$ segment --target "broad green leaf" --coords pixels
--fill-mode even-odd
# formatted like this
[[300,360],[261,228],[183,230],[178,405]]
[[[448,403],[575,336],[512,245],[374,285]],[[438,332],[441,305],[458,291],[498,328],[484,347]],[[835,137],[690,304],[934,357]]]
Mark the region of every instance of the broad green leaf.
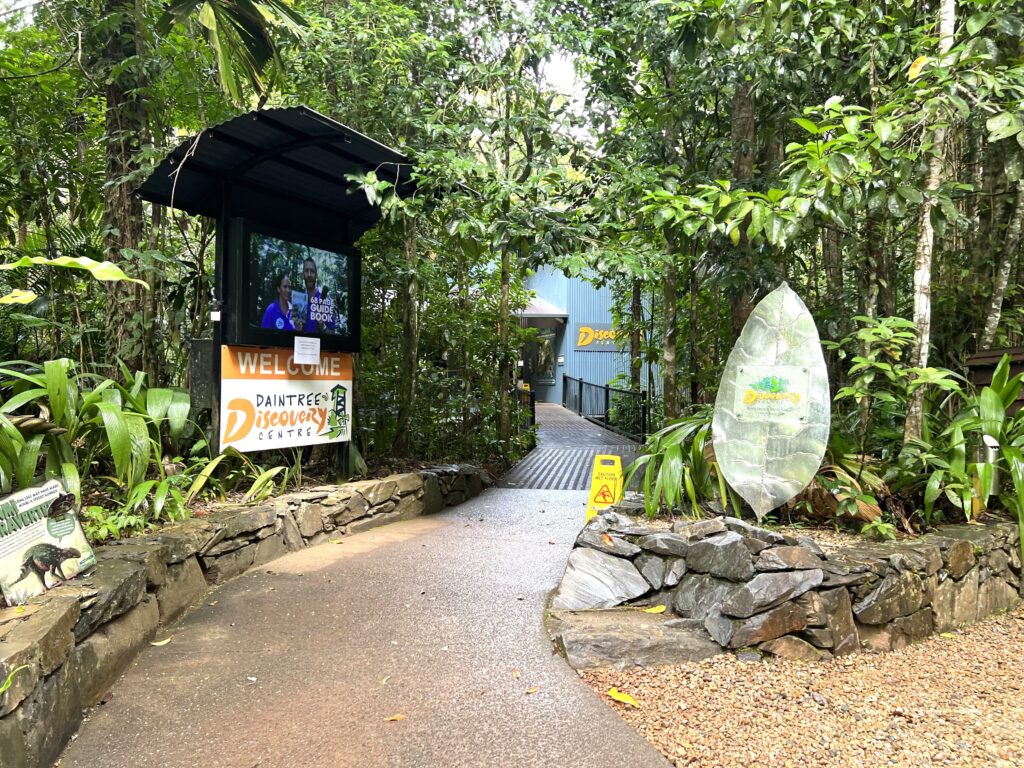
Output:
[[978,402],[983,434],[987,435],[998,440],[1001,436],[1003,423],[1005,419],[1005,408],[1002,400],[995,390],[987,386],[981,390]]
[[145,397],[146,411],[154,423],[158,425],[165,417],[171,404],[173,397],[173,390],[166,388],[151,387],[145,393]]
[[925,488],[924,499],[925,521],[930,520],[933,512],[934,503],[938,498],[942,490],[942,485],[945,474],[944,470],[939,469],[933,472],[928,479]]
[[66,358],[56,360],[49,360],[44,363],[44,375],[52,421],[59,425],[63,424],[68,405],[69,385],[69,374],[70,362]]
[[23,405],[39,398],[45,397],[47,393],[45,389],[33,388],[21,392],[17,394],[0,404],[0,413],[11,413]]
[[12,262],[0,264],[0,269],[13,269],[34,266],[54,266],[64,268],[87,270],[97,281],[116,282],[125,281],[138,284],[148,289],[149,285],[142,280],[129,277],[121,268],[109,261],[100,262],[88,257],[77,257],[63,256],[52,258],[26,255]]
[[812,121],[802,117],[796,117],[791,120],[812,135],[818,135],[820,132],[817,125]]
[[1008,112],[1001,112],[986,120],[986,127],[989,132],[989,141],[994,143],[1021,133],[1021,124],[1019,118],[1015,114]]
[[190,409],[190,398],[189,393],[185,390],[175,388],[172,392],[172,399],[167,411],[167,417],[170,436],[175,439],[180,438],[183,434],[187,425]]
[[132,442],[124,412],[118,404],[110,402],[101,402],[96,404],[106,435],[109,448],[114,462],[116,476],[123,482],[127,481],[130,476],[132,452]]
[[14,471],[15,481],[19,487],[26,488],[32,485],[35,479],[38,462],[42,452],[42,445],[45,434],[37,434],[26,440],[20,451]]
[[969,35],[975,35],[985,27],[989,22],[994,14],[990,13],[975,13],[968,17],[966,24],[966,28]]
[[226,458],[228,454],[221,453],[210,461],[197,476],[190,487],[185,497],[186,504],[191,504],[198,496],[218,465]]
[[38,295],[32,291],[20,289],[14,289],[0,297],[0,305],[30,304],[38,298]]
[[61,480],[66,492],[75,494],[76,499],[76,504],[81,504],[81,481],[77,465],[73,462],[63,461],[60,466],[61,472]]
[[256,498],[262,498],[262,495],[272,483],[274,478],[286,468],[282,466],[278,466],[262,471],[254,481],[249,489],[243,497],[242,503],[246,503]]

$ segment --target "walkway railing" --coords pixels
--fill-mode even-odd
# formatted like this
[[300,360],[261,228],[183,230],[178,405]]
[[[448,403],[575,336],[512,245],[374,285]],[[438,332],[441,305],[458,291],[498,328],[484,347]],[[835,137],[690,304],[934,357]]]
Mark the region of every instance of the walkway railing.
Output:
[[563,406],[590,421],[610,430],[643,443],[648,433],[650,413],[650,405],[647,392],[621,389],[592,383],[563,374]]
[[537,425],[536,412],[536,394],[531,390],[526,390],[517,386],[515,393],[515,400],[517,417],[515,420],[519,431],[525,428],[533,429]]

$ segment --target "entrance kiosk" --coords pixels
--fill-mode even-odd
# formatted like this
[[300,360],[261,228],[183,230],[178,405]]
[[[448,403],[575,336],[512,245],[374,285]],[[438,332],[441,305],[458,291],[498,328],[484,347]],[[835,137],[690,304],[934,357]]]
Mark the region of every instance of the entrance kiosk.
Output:
[[360,351],[360,255],[354,243],[381,219],[381,212],[348,177],[374,171],[379,178],[391,181],[400,197],[412,194],[411,165],[405,156],[305,106],[255,111],[232,119],[187,139],[169,153],[136,193],[142,199],[197,215],[216,218],[216,257],[212,312],[212,342],[197,362],[212,375],[209,401],[216,449],[231,445],[242,452],[334,442],[345,448],[351,438],[353,355]]

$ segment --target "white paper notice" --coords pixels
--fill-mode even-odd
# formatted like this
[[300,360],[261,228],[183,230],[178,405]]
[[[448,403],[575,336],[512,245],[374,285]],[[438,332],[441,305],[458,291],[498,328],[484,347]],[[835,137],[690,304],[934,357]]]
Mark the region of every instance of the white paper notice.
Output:
[[320,356],[320,339],[308,337],[296,336],[294,342],[293,362],[298,365],[309,364],[318,364]]

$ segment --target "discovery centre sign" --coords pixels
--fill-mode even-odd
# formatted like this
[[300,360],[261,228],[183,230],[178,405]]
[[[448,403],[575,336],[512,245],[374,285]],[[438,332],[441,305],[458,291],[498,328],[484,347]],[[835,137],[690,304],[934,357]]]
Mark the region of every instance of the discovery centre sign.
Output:
[[350,440],[352,417],[352,355],[347,353],[321,353],[318,364],[295,364],[292,350],[228,346],[221,347],[221,380],[220,445],[224,448],[231,446],[242,452]]

